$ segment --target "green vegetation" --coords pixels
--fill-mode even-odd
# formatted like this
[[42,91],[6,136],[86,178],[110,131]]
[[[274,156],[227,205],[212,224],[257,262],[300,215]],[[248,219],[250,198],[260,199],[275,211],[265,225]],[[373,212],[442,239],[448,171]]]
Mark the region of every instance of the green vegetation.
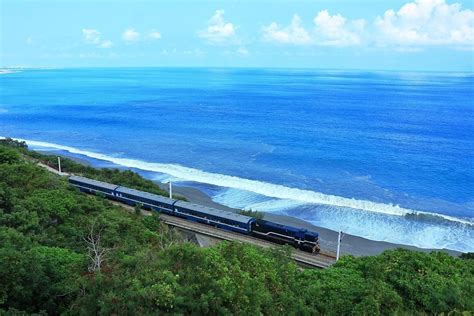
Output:
[[[122,170],[109,168],[97,169],[77,162],[71,159],[65,157],[61,157],[61,168],[63,172],[71,173],[98,180],[128,187],[153,193],[158,195],[169,196],[168,192],[160,188],[157,184],[150,180],[145,179],[138,174],[130,170]],[[49,166],[57,170],[58,168],[58,155],[50,155],[28,150],[27,145],[23,142],[19,142],[12,139],[8,138],[0,141],[0,144],[10,148],[16,149],[16,153],[20,152],[25,156]],[[172,196],[177,199],[186,200],[184,197],[177,195]],[[0,162],[2,158],[0,157]]]
[[468,252],[470,253],[465,253],[461,254],[460,258],[465,259],[474,259],[474,253],[472,252]]
[[120,315],[193,314],[228,315],[232,314],[309,315],[319,314],[334,315],[359,314],[363,315],[394,314],[398,315],[451,313],[458,314],[474,310],[474,260],[455,258],[439,251],[428,254],[404,250],[388,251],[379,256],[359,258],[344,257],[333,267],[323,270],[301,270],[288,258],[289,247],[279,251],[270,251],[237,243],[223,243],[210,248],[200,248],[186,241],[182,235],[161,223],[158,215],[144,216],[138,210],[129,212],[97,196],[86,195],[69,186],[65,180],[37,166],[23,148],[0,144],[0,315],[14,315],[30,313],[76,315]]
[[259,211],[254,211],[250,209],[251,210],[243,210],[239,211],[240,214],[245,215],[251,217],[253,217],[257,219],[263,219],[264,217],[264,213]]

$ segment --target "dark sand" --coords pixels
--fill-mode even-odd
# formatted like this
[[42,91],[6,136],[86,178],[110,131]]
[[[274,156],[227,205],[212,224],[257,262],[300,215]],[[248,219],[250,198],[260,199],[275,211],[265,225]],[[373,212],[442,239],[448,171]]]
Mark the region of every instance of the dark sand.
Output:
[[[379,254],[385,250],[391,249],[402,248],[425,252],[429,252],[441,249],[424,249],[410,246],[379,241],[375,241],[360,237],[355,236],[348,234],[344,234],[341,245],[341,255],[349,255],[360,256],[375,255]],[[329,229],[315,226],[303,220],[288,216],[269,213],[265,213],[265,219],[278,223],[293,226],[306,228],[318,232],[320,236],[321,247],[326,250],[335,252],[337,247],[337,242],[338,232]],[[173,193],[179,194],[185,197],[191,202],[210,207],[231,211],[238,211],[238,210],[216,203],[211,198],[201,191],[195,188],[175,185],[173,188]],[[442,249],[441,251],[445,251],[450,254],[456,256],[460,254],[460,252]],[[163,189],[168,190],[168,185],[158,183]]]
[[[348,234],[344,234],[341,245],[341,255],[349,254],[356,256],[376,255],[388,249],[403,248],[425,252],[430,252],[434,250],[439,250],[444,251],[452,255],[456,256],[460,255],[460,252],[451,250],[441,249],[426,249],[380,241],[375,241],[360,237],[355,236]],[[320,233],[320,239],[321,247],[327,251],[336,252],[338,232],[329,229],[315,226],[305,221],[289,216],[269,213],[265,213],[265,219],[278,223],[298,227],[306,228]],[[175,185],[173,188],[174,193],[184,196],[191,202],[210,207],[236,212],[238,210],[216,203],[207,195],[201,191],[195,188]],[[70,155],[68,158],[85,165],[92,166],[88,161]],[[162,188],[167,191],[169,185],[157,183]],[[51,154],[51,152],[41,152],[47,154]]]
[[85,159],[82,159],[78,157],[74,156],[68,156],[61,154],[63,153],[59,154],[59,155],[52,151],[41,150],[37,150],[37,152],[46,155],[50,155],[63,156],[68,158],[69,159],[85,166],[94,167],[90,162]]

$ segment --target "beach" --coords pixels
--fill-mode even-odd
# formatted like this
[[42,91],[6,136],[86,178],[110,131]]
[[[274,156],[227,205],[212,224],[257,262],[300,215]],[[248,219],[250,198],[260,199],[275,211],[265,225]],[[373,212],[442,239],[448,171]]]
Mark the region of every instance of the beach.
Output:
[[[380,241],[375,241],[344,233],[341,245],[341,255],[365,256],[376,255],[381,253],[386,250],[401,248],[425,252],[438,251],[443,251],[449,253],[450,255],[457,256],[461,254],[460,252],[446,249],[427,249],[411,246]],[[325,228],[316,226],[303,220],[294,217],[269,213],[264,213],[264,219],[281,224],[297,227],[301,227],[310,230],[318,232],[320,236],[320,243],[323,250],[335,252],[337,247],[338,232]],[[185,186],[173,185],[173,193],[181,195],[187,198],[190,202],[209,207],[230,211],[237,212],[237,210],[215,202],[203,192],[195,188]],[[163,190],[168,190],[168,184],[157,183]]]
[[[377,241],[353,235],[343,232],[340,251],[341,255],[364,256],[376,255],[381,253],[386,250],[401,248],[425,252],[438,251],[442,251],[454,256],[459,256],[462,252],[448,249],[441,249],[421,248],[413,246],[382,241]],[[290,216],[264,212],[264,219],[280,224],[304,228],[319,233],[320,237],[320,244],[323,249],[330,252],[336,252],[337,246],[338,232],[330,229],[314,225],[306,221]],[[173,188],[173,193],[184,197],[190,202],[201,205],[227,211],[238,212],[238,210],[213,201],[211,197],[197,188],[174,183]],[[61,154],[74,161],[81,164],[98,168],[91,161],[74,155],[67,155],[62,151]],[[154,181],[162,189],[168,191],[170,186],[165,183]],[[37,150],[43,154],[51,154],[50,151]]]

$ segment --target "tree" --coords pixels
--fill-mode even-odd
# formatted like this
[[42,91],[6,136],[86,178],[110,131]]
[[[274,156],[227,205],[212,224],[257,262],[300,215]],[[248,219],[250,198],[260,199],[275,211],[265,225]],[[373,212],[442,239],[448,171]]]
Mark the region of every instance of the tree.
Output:
[[472,260],[474,259],[474,252],[469,252],[467,253],[462,253],[460,256],[461,259]]
[[14,308],[32,313],[43,310],[50,314],[58,313],[71,303],[75,297],[74,293],[78,292],[80,275],[84,261],[84,256],[64,248],[40,246],[32,244],[30,239],[12,229],[0,228],[0,267],[0,307]]
[[12,147],[19,149],[23,148],[27,148],[27,145],[25,141],[19,141],[8,137],[9,138],[0,139],[0,145]]
[[23,204],[25,208],[31,211],[35,210],[39,216],[45,221],[44,225],[56,225],[63,222],[67,219],[76,204],[73,194],[69,191],[61,189],[39,189],[34,192],[24,200]]
[[8,212],[8,213],[12,211],[14,206],[13,201],[12,191],[9,187],[2,183],[0,183],[0,211]]
[[13,164],[19,161],[21,156],[20,155],[16,150],[4,146],[0,146],[0,164]]
[[161,227],[160,213],[156,212],[154,212],[150,215],[152,216],[147,216],[143,217],[142,221],[144,226],[150,230],[153,231],[158,231]]
[[140,216],[141,215],[141,211],[143,206],[141,203],[136,203],[134,207],[134,211],[137,216]]
[[110,251],[110,249],[103,246],[101,240],[104,229],[104,227],[97,229],[95,221],[90,225],[90,229],[88,233],[84,238],[88,252],[88,255],[90,260],[88,268],[89,272],[101,272],[101,269],[104,263],[107,258],[107,255]]
[[254,211],[251,209],[249,210],[243,210],[239,211],[239,214],[255,218],[256,219],[263,219],[264,217],[264,213],[259,211]]

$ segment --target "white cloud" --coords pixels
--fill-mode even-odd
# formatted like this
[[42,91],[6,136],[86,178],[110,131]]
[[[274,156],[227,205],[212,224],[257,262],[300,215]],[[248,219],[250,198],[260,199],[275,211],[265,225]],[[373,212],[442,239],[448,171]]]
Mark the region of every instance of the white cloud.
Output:
[[33,44],[33,40],[32,37],[27,37],[25,41],[26,44],[28,45],[32,45]]
[[270,24],[262,29],[263,35],[264,40],[272,42],[287,44],[299,45],[310,44],[311,40],[310,34],[301,25],[301,21],[300,17],[296,14],[294,14],[290,25],[285,27],[280,27],[275,21]]
[[109,48],[113,47],[113,42],[109,40],[106,40],[102,42],[98,45],[98,47],[103,48]]
[[94,44],[100,44],[101,34],[98,30],[95,29],[82,29],[82,32],[84,39],[87,43]]
[[86,43],[91,44],[97,45],[97,47],[102,48],[111,48],[113,45],[112,41],[108,40],[101,40],[101,34],[98,30],[94,29],[82,29],[83,38]]
[[236,51],[237,55],[242,56],[247,56],[249,55],[249,51],[244,47],[239,47]]
[[200,49],[188,49],[180,52],[176,51],[173,52],[176,53],[180,53],[184,55],[191,55],[198,56],[202,56],[206,53]]
[[363,33],[365,25],[365,21],[360,19],[360,20],[349,21],[339,14],[333,15],[331,16],[327,10],[322,10],[314,18],[316,42],[315,43],[319,45],[338,46],[346,46],[357,45],[361,43],[361,34]]
[[236,28],[233,24],[224,20],[224,10],[216,10],[213,16],[209,19],[208,23],[208,27],[204,30],[198,32],[198,36],[211,42],[216,43],[221,43],[229,40],[235,36],[235,32]]
[[447,4],[444,0],[415,0],[415,2],[411,2],[404,5],[396,12],[392,9],[386,11],[382,17],[377,17],[374,22],[377,32],[377,36],[376,40],[379,45],[417,46],[428,45],[446,45],[469,46],[474,49],[474,11],[467,9],[463,10],[460,3]]
[[140,34],[140,33],[136,31],[132,28],[129,28],[122,33],[122,39],[127,42],[134,42],[139,40]]
[[148,34],[149,38],[156,40],[158,40],[162,38],[162,37],[161,33],[155,30],[153,30]]
[[262,29],[264,40],[279,43],[297,45],[314,45],[337,46],[347,46],[360,44],[361,40],[360,34],[364,31],[365,21],[359,20],[349,21],[339,14],[331,16],[326,9],[320,12],[313,18],[314,26],[314,30],[309,31],[303,27],[300,17],[296,14],[293,17],[290,25],[283,27],[274,22]]
[[246,47],[239,47],[236,49],[229,49],[222,51],[222,54],[227,56],[231,56],[236,57],[234,56],[241,57],[246,57],[250,55],[250,53]]
[[404,5],[397,11],[391,9],[386,11],[382,16],[378,16],[368,25],[364,19],[349,20],[340,14],[331,15],[327,10],[319,11],[313,19],[314,28],[304,27],[299,16],[295,14],[290,25],[286,26],[281,26],[274,22],[262,29],[263,39],[267,41],[296,45],[349,46],[361,45],[394,46],[398,51],[411,52],[421,51],[420,47],[428,45],[444,45],[455,49],[474,50],[474,11],[470,9],[463,9],[460,3],[447,4],[445,0],[413,0]]

